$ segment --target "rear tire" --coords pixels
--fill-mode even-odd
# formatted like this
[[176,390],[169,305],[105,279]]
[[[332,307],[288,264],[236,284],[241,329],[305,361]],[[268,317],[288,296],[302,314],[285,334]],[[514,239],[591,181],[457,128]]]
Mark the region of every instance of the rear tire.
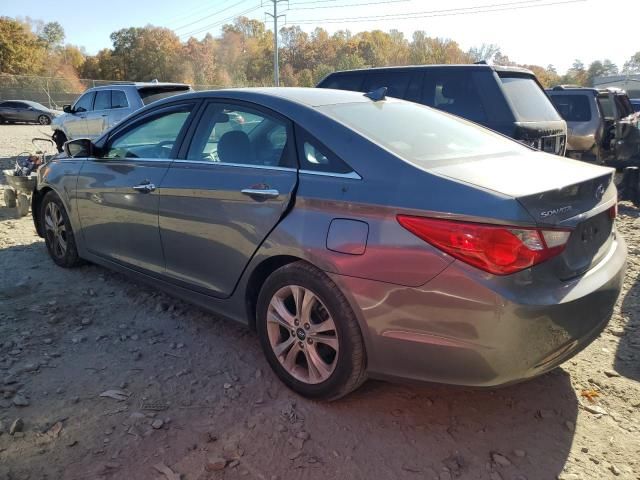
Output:
[[38,118],[38,123],[41,125],[49,125],[51,122],[51,118],[46,115],[40,115]]
[[365,350],[361,332],[354,313],[346,299],[335,283],[321,271],[304,262],[296,262],[284,266],[272,273],[265,282],[260,292],[257,304],[257,330],[264,353],[271,367],[285,385],[302,396],[314,399],[335,400],[358,388],[366,379],[366,363]]
[[44,234],[45,241],[49,254],[54,262],[58,265],[65,268],[72,268],[83,264],[82,259],[79,257],[76,245],[74,233],[66,211],[62,202],[55,192],[51,191],[45,195],[40,207],[40,214],[41,230]]
[[11,188],[9,188],[5,187],[3,191],[4,203],[5,201],[5,206],[9,208],[15,208],[16,206],[16,197],[17,199],[16,192]]

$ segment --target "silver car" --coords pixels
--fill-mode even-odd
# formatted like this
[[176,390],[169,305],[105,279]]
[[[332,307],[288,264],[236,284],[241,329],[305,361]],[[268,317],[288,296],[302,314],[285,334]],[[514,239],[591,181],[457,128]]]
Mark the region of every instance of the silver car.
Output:
[[189,85],[177,83],[137,82],[128,84],[122,83],[91,88],[86,91],[71,105],[64,105],[63,109],[65,113],[56,118],[52,123],[51,127],[54,132],[52,137],[60,152],[65,141],[77,138],[97,138],[107,129],[115,125],[133,112],[154,101],[191,90]]
[[606,326],[622,285],[627,247],[615,230],[616,198],[613,170],[539,152],[467,121],[421,105],[375,95],[325,89],[270,89],[264,88],[192,93],[169,98],[146,107],[94,141],[78,140],[65,144],[66,155],[41,168],[33,206],[35,225],[55,263],[70,268],[86,260],[122,271],[255,329],[271,367],[287,386],[307,397],[335,399],[357,388],[367,377],[404,378],[478,386],[503,385],[545,373],[585,348]]
[[13,123],[17,122],[32,123],[37,123],[41,125],[49,125],[53,119],[57,117],[59,113],[43,105],[36,102],[24,100],[9,100],[0,102],[0,123]]

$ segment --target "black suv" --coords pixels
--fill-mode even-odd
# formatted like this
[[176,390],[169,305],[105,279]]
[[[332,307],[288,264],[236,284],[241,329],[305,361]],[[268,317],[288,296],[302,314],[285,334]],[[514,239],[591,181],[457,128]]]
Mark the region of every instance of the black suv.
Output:
[[546,95],[543,88],[531,71],[521,68],[492,66],[480,64],[469,65],[438,65],[378,68],[335,72],[324,78],[316,87],[369,92],[381,87],[387,87],[387,95],[427,105],[478,123],[540,150],[564,156],[567,131],[566,124]]

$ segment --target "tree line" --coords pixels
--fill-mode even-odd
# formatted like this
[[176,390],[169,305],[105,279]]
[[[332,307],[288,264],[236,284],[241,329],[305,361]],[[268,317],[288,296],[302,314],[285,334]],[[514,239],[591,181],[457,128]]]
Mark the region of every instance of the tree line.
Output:
[[[183,82],[195,85],[228,86],[258,86],[271,85],[273,76],[273,34],[262,21],[241,17],[223,26],[219,37],[208,34],[201,40],[192,37],[184,42],[170,29],[152,26],[126,28],[111,33],[112,46],[90,56],[83,48],[65,43],[65,32],[60,23],[0,17],[0,74],[58,76],[71,80],[82,78],[139,81],[157,80]],[[398,30],[383,31],[377,30],[354,33],[344,30],[331,34],[319,27],[307,34],[298,26],[286,26],[279,30],[281,86],[312,86],[330,72],[338,70],[395,65],[428,64],[458,64],[482,61],[496,65],[521,66],[533,71],[545,87],[560,84],[592,85],[594,77],[622,73],[640,73],[640,50],[620,68],[607,59],[594,61],[587,66],[577,59],[566,73],[560,75],[553,66],[519,65],[509,59],[498,46],[485,44],[464,51],[455,40],[431,37],[424,31],[415,31],[410,39]]]

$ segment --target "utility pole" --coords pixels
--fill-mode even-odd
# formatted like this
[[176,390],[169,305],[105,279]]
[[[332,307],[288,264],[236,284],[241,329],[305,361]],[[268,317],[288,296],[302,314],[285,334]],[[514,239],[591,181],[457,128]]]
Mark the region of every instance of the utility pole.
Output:
[[278,15],[277,8],[279,3],[288,2],[288,0],[266,0],[273,4],[273,13],[265,12],[266,15],[273,18],[274,26],[274,57],[273,61],[274,65],[274,85],[279,88],[279,75],[278,40],[278,18],[286,16],[284,15]]

